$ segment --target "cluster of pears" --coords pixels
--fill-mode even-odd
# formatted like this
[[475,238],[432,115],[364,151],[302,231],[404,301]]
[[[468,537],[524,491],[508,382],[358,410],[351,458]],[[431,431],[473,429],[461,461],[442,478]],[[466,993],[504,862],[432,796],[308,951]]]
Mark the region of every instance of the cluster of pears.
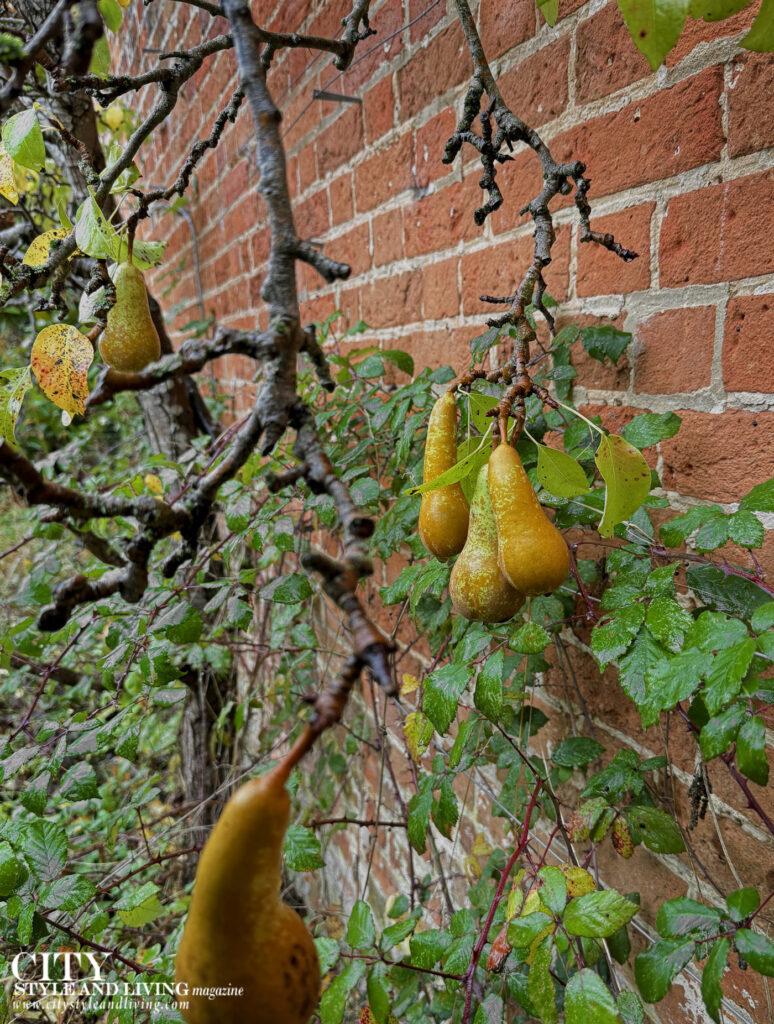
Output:
[[[307,1024],[317,1005],[320,986],[319,962],[313,939],[299,915],[280,899],[282,849],[289,818],[290,802],[285,783],[291,767],[285,761],[268,774],[243,784],[227,803],[200,856],[191,904],[177,955],[175,971],[181,1013],[187,1024]],[[241,994],[223,994],[240,988]],[[222,991],[213,998],[207,993]]]
[[[424,544],[441,561],[459,554],[451,573],[449,589],[455,611],[469,619],[487,622],[500,622],[512,618],[528,596],[551,593],[561,585],[569,570],[569,552],[562,536],[544,512],[514,447],[502,442],[478,472],[470,506],[458,482],[422,494],[418,531]],[[457,415],[453,392],[446,392],[434,405],[429,419],[424,462],[423,483],[428,483],[457,464]]]
[[104,362],[113,369],[123,372],[138,372],[159,358],[161,352],[160,339],[151,317],[146,288],[142,273],[130,260],[117,267],[114,280],[116,295],[115,301],[107,316],[106,326],[99,342],[99,351]]

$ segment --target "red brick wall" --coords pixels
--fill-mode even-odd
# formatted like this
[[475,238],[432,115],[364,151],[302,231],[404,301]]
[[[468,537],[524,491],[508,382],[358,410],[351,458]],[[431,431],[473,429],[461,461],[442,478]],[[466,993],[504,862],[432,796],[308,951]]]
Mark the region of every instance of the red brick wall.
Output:
[[[560,0],[560,21],[550,29],[535,12],[534,0],[482,0],[476,7],[481,36],[506,100],[550,142],[556,159],[580,158],[587,164],[596,230],[611,231],[641,258],[626,266],[602,248],[580,245],[574,207],[569,199],[557,201],[557,240],[547,278],[550,293],[561,302],[561,320],[609,320],[633,332],[636,340],[617,368],[576,355],[579,396],[618,429],[638,410],[677,411],[684,418],[681,431],[657,450],[657,468],[676,509],[705,499],[731,503],[774,472],[774,62],[737,46],[757,7],[718,24],[690,23],[665,65],[654,75],[629,38],[614,2]],[[539,190],[540,166],[531,152],[520,149],[498,174],[506,202],[481,231],[471,217],[481,200],[479,168],[470,149],[450,167],[440,162],[470,75],[470,60],[448,0],[375,0],[372,21],[378,34],[361,45],[354,67],[339,77],[328,61],[299,49],[276,60],[268,81],[283,109],[289,173],[299,231],[354,267],[350,280],[329,287],[306,266],[298,270],[304,316],[317,320],[339,307],[350,321],[367,320],[375,344],[409,349],[418,364],[467,364],[469,339],[481,333],[487,309],[478,294],[506,294],[520,278],[531,255],[530,224],[517,212]],[[250,116],[244,109],[219,148],[200,164],[190,209],[196,231],[204,306],[224,323],[248,327],[266,322],[259,291],[268,255],[268,236],[257,186]],[[236,86],[233,56],[226,52],[210,59],[186,90],[177,112],[138,160],[148,183],[170,184],[197,133],[202,138]],[[609,670],[603,679],[581,646],[572,649],[573,669],[609,754],[624,742],[656,755],[664,750],[658,729],[643,735],[636,714]],[[724,842],[743,884],[763,884],[761,864],[772,862],[772,846],[714,763],[710,767]],[[169,50],[228,27],[203,12],[177,6],[179,25],[162,6],[135,4],[127,12],[133,43]],[[647,922],[664,895],[714,896],[697,883],[686,859],[663,860],[638,849],[636,872]],[[191,232],[183,219],[164,218],[155,229],[170,241],[165,268],[185,261],[166,300],[178,326],[198,317]],[[272,29],[333,33],[348,3],[283,0],[263,23]],[[708,819],[691,836],[709,871],[735,887],[714,823]],[[691,979],[676,986],[659,1011],[662,1021],[705,1020]],[[766,1004],[760,982],[738,973],[729,994],[755,1021]],[[253,391],[240,359],[228,359],[219,371],[242,409]],[[361,105],[312,101],[312,89],[324,87],[363,99]],[[632,889],[630,862],[612,861],[604,866],[612,883]],[[679,764],[676,796],[682,814],[693,763]],[[346,839],[347,879],[367,837]],[[462,829],[466,848],[479,826],[471,816]],[[774,544],[769,542],[761,560],[774,571]],[[547,678],[546,700],[560,678]],[[389,847],[392,864],[405,859]]]

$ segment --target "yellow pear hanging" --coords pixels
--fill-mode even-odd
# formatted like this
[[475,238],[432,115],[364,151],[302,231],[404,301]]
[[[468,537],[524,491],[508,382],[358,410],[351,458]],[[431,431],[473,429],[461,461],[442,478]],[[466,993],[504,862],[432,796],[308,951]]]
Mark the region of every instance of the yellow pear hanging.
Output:
[[[459,483],[454,483],[422,494],[418,527],[421,540],[427,549],[438,559],[447,560],[462,550],[467,535],[469,512],[468,503]],[[454,394],[447,392],[435,402],[429,418],[423,469],[423,483],[428,483],[455,466],[457,462],[457,420]]]
[[[241,786],[227,803],[200,856],[191,904],[177,955],[175,971],[181,1013],[187,1024],[307,1024],[317,1006],[320,986],[319,966],[315,943],[299,915],[280,900],[282,848],[289,818],[290,802],[285,783],[289,770],[283,763],[273,771]],[[194,989],[226,990],[242,989],[241,995],[193,995]]]
[[99,343],[99,350],[104,362],[114,369],[123,372],[138,372],[160,357],[161,350],[159,337],[151,317],[143,274],[130,261],[118,266],[115,277],[116,300],[108,313],[106,326]]

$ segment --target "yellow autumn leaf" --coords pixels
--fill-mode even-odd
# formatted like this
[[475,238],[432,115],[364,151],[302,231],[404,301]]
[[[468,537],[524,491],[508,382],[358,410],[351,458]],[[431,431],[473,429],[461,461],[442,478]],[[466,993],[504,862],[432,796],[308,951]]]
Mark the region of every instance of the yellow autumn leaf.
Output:
[[56,324],[42,329],[33,343],[30,361],[34,373],[45,395],[57,406],[72,415],[84,413],[88,395],[87,372],[94,358],[94,350],[87,338],[72,325]]
[[419,680],[414,676],[408,673],[404,673],[402,677],[401,688],[400,690],[401,696],[405,696],[417,690],[419,686]]
[[130,7],[131,0],[118,0],[119,5],[124,9],[128,9],[129,5]]
[[509,921],[519,913],[524,901],[524,894],[521,885],[525,872],[522,868],[515,878],[507,900],[506,913],[506,920]]
[[100,118],[112,131],[116,131],[122,124],[124,117],[124,109],[118,104],[112,104],[100,112]]
[[570,866],[562,867],[566,882],[568,900],[577,897],[592,893],[596,888],[596,884],[592,875],[586,870],[579,866]]
[[408,751],[414,763],[418,764],[427,750],[433,735],[433,725],[422,712],[412,712],[407,715],[403,725],[403,730]]
[[49,259],[51,241],[55,239],[65,239],[69,233],[66,229],[62,228],[48,230],[36,237],[30,244],[26,252],[22,262],[27,265],[36,267],[44,264]]
[[481,867],[477,859],[474,856],[470,855],[464,859],[464,871],[469,881],[477,880],[481,877],[482,871]]
[[491,855],[493,848],[487,841],[482,832],[476,835],[473,845],[472,852],[474,856],[487,858]]
[[18,203],[19,195],[15,180],[13,160],[8,154],[2,144],[0,144],[0,194],[14,205]]
[[163,484],[159,476],[151,473],[144,475],[144,483],[146,488],[152,493],[159,496],[163,494]]

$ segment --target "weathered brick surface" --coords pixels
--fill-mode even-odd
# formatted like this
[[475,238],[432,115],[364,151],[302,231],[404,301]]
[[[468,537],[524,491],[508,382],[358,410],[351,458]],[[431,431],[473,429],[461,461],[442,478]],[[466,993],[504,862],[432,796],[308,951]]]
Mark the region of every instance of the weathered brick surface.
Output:
[[499,56],[530,37],[534,32],[536,20],[535,5],[528,0],[482,0],[480,7],[480,34],[485,50],[490,60]]
[[635,371],[635,391],[653,394],[685,393],[709,386],[711,379],[715,326],[715,307],[699,307],[658,313],[638,325],[635,332],[638,348]]
[[760,115],[769,102],[774,88],[774,61],[769,54],[751,54],[734,62],[729,99],[728,149],[731,156],[746,154],[774,145],[774,119]]
[[724,385],[731,391],[753,391],[774,393],[774,350],[772,343],[774,336],[774,296],[733,297],[729,302],[726,314],[722,361]]
[[617,91],[649,74],[651,70],[646,59],[636,47],[627,29],[617,4],[613,2],[579,25],[577,36],[577,51],[575,68],[576,98],[578,102],[586,103]]
[[499,84],[504,99],[514,111],[519,111],[519,116],[534,126],[539,126],[559,116],[566,107],[568,100],[568,67],[570,47],[569,37],[563,37],[542,49],[522,62],[515,68],[501,77]]
[[577,281],[578,296],[616,293],[620,294],[648,288],[651,280],[650,265],[650,242],[651,220],[655,207],[655,203],[648,203],[617,213],[591,219],[591,227],[593,231],[604,234],[610,233],[627,248],[637,253],[637,258],[627,263],[601,245],[589,242],[579,246]]

